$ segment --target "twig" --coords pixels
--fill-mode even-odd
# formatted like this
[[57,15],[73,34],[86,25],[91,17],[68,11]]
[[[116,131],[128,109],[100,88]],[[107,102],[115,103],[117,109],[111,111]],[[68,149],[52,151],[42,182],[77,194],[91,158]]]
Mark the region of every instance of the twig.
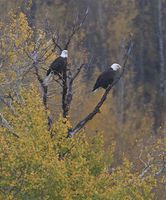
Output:
[[71,41],[73,37],[80,29],[84,23],[88,15],[89,11],[88,7],[80,23],[79,24],[75,23],[73,26],[71,34],[70,34],[66,43],[64,47],[64,49],[66,49],[67,50]]
[[62,48],[57,42],[54,36],[52,39],[52,40],[55,46],[55,49],[57,47],[60,51],[64,50]]
[[142,172],[139,176],[141,178],[143,178],[148,171],[149,171],[152,166],[150,163],[149,165],[148,165],[144,168]]
[[60,79],[55,79],[53,76],[53,81],[57,82],[62,88],[63,86],[63,84],[58,80]]
[[82,69],[85,65],[86,64],[81,64],[80,67],[78,67],[76,72],[72,77],[70,81],[72,83],[77,77],[81,71]]

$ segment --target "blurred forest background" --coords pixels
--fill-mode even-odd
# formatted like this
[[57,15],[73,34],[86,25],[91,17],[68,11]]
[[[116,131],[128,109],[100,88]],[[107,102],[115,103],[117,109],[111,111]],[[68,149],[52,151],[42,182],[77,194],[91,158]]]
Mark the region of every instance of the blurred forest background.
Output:
[[[104,136],[105,145],[105,149],[115,141],[115,159],[112,167],[115,167],[121,163],[124,155],[134,163],[135,171],[142,169],[146,163],[153,161],[158,162],[165,168],[164,137],[166,130],[166,23],[166,0],[101,0],[17,0],[0,0],[0,20],[10,25],[10,12],[14,11],[18,20],[21,12],[26,14],[29,25],[34,32],[34,38],[41,35],[42,41],[48,41],[51,36],[51,32],[56,32],[59,36],[59,43],[63,45],[77,15],[82,15],[89,7],[89,12],[86,20],[82,28],[76,35],[72,41],[69,51],[69,62],[72,67],[77,67],[82,63],[86,63],[85,67],[75,83],[74,88],[74,95],[70,113],[70,117],[73,124],[75,124],[90,112],[101,97],[103,90],[99,90],[95,95],[91,91],[98,75],[114,62],[118,63],[122,65],[123,61],[123,50],[125,47],[127,38],[132,34],[134,43],[125,74],[111,92],[100,113],[86,126],[85,131],[90,135],[95,135],[102,132]],[[20,52],[16,57],[20,56],[19,63],[13,58],[12,62],[2,56],[4,52],[1,52],[1,71],[7,73],[10,84],[4,84],[1,90],[1,98],[5,96],[7,91],[13,90],[17,91],[21,84],[19,79],[21,75],[20,68],[24,69],[29,63],[29,58]],[[49,90],[49,107],[54,121],[61,111],[60,89],[54,81]],[[44,77],[46,72],[51,62],[60,53],[56,51],[45,61],[41,62],[41,69],[40,73]],[[163,190],[163,174],[161,173],[158,179],[159,183],[156,189],[157,199],[166,199]],[[29,70],[22,83],[27,89],[35,78],[33,70]],[[11,31],[1,26],[1,36]],[[50,45],[50,51],[54,48]],[[15,73],[14,78],[11,70]],[[141,155],[145,162],[142,162]]]

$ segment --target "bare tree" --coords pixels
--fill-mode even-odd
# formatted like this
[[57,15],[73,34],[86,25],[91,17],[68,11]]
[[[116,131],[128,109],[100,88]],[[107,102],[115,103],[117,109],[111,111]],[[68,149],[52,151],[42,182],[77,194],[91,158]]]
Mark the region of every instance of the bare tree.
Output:
[[[69,65],[68,64],[66,68],[64,68],[62,76],[60,78],[62,82],[62,103],[63,117],[66,118],[69,114],[70,106],[72,99],[73,93],[72,89],[73,87],[73,83],[76,78],[79,74],[81,70],[85,65],[86,64],[81,64],[77,69],[75,73],[73,73]],[[88,15],[89,10],[87,9],[80,20],[78,16],[77,16],[72,26],[71,31],[67,38],[66,42],[64,45],[64,46],[59,44],[58,42],[59,38],[59,34],[56,34],[52,33],[52,40],[54,44],[54,49],[58,48],[60,51],[64,50],[68,50],[70,44],[73,38],[79,31],[82,27]]]

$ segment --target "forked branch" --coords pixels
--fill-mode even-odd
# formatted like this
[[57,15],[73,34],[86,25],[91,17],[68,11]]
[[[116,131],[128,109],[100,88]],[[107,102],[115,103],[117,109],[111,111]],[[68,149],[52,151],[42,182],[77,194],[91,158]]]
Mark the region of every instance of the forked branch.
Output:
[[[66,82],[67,86],[66,84],[66,89],[68,90],[64,91],[63,89],[63,94],[65,94],[64,96],[63,103],[64,107],[63,105],[63,116],[66,117],[67,117],[69,113],[70,107],[73,97],[73,85],[74,81],[78,76],[81,71],[81,70],[85,65],[86,64],[81,64],[77,69],[75,73],[73,74],[72,75],[70,69],[69,71],[66,78],[69,79]],[[64,89],[64,84],[63,87]],[[67,93],[64,93],[65,92]]]
[[64,50],[62,48],[58,43],[55,38],[54,36],[52,39],[52,40],[54,44],[54,49],[56,49],[56,46],[60,51]]

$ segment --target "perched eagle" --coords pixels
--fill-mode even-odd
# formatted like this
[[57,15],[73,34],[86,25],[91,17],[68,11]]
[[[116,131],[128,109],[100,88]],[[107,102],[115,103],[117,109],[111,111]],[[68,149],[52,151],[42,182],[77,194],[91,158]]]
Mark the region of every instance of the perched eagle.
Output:
[[46,87],[48,85],[49,81],[50,81],[53,74],[56,75],[60,76],[67,65],[67,63],[68,51],[66,50],[64,50],[62,51],[60,56],[54,60],[47,71],[46,77],[43,83]]
[[121,67],[119,64],[114,63],[114,64],[111,65],[107,70],[100,74],[96,82],[92,91],[96,91],[97,89],[101,87],[102,88],[107,89],[109,85],[110,86],[113,83],[117,75],[117,71],[122,68]]

